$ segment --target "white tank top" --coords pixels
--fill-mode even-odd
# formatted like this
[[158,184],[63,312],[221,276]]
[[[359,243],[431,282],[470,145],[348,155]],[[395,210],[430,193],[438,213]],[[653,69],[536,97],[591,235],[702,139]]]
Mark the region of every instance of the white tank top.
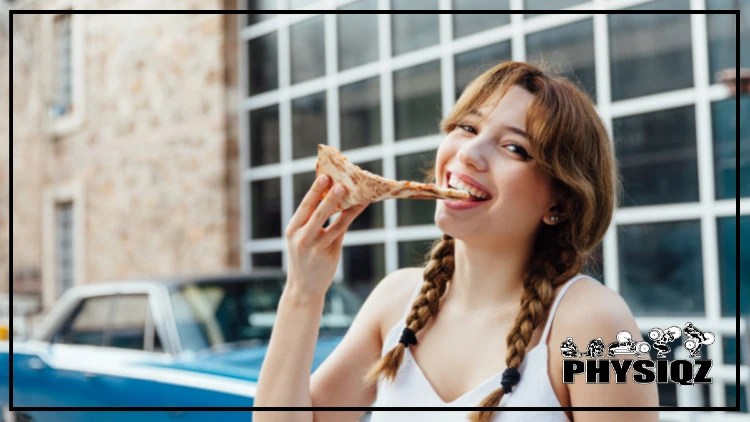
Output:
[[[377,398],[373,406],[370,422],[465,422],[470,411],[413,411],[407,412],[377,411],[375,407],[475,407],[488,395],[499,386],[502,373],[498,373],[482,382],[473,389],[451,402],[446,403],[439,397],[412,356],[410,349],[406,348],[403,361],[393,382],[389,384],[381,377],[377,385]],[[520,406],[529,407],[561,407],[552,387],[547,370],[548,354],[547,339],[554,314],[561,299],[571,284],[586,275],[578,274],[563,285],[550,310],[539,344],[528,352],[519,368],[521,378],[511,394],[503,396],[499,406],[508,407]],[[517,412],[503,411],[495,412],[491,422],[531,421],[540,422],[570,422],[563,410],[557,411]],[[397,344],[401,333],[406,325],[406,317],[421,288],[421,283],[414,292],[409,303],[406,314],[390,331],[385,339],[381,353],[381,358]]]

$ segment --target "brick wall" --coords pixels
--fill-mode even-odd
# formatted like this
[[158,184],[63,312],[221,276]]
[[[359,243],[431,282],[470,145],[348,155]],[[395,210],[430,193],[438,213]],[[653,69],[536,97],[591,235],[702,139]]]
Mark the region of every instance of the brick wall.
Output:
[[[76,264],[85,266],[85,282],[151,275],[217,271],[239,267],[239,176],[237,146],[237,125],[236,28],[233,15],[174,15],[86,15],[83,20],[85,64],[85,120],[80,129],[68,135],[53,138],[46,129],[44,98],[35,78],[41,70],[34,64],[23,66],[19,52],[14,51],[13,214],[14,218],[13,245],[14,290],[36,269],[49,272],[42,262],[44,193],[68,182],[80,183],[85,191],[85,251]],[[14,16],[16,32],[38,33],[41,20],[33,15]],[[203,0],[182,2],[189,8],[234,8],[233,2]],[[94,0],[83,2],[90,8],[123,8],[123,2]],[[36,60],[41,60],[42,50],[38,42],[30,42],[29,53]],[[150,9],[180,1],[145,2]],[[7,256],[7,250],[0,249],[0,259]]]

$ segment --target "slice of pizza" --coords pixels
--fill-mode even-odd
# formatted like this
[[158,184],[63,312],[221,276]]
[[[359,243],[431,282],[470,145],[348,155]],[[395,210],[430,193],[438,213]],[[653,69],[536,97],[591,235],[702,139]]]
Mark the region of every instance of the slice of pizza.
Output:
[[390,180],[364,170],[352,163],[340,152],[334,148],[326,145],[318,145],[318,156],[316,164],[316,177],[326,173],[332,181],[322,197],[326,195],[331,186],[338,183],[346,189],[338,211],[344,210],[358,204],[371,203],[393,198],[410,199],[468,199],[470,194],[461,190],[441,188],[433,184],[415,182]]

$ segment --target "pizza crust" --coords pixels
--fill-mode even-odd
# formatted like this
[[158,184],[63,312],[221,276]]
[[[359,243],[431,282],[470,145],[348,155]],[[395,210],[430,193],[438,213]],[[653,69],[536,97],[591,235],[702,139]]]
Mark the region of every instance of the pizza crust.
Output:
[[387,179],[364,170],[352,163],[340,152],[332,147],[320,144],[318,148],[318,156],[316,164],[316,178],[325,173],[331,178],[332,182],[323,194],[321,200],[336,182],[346,189],[337,211],[345,210],[357,204],[370,203],[392,198],[409,199],[469,199],[470,193],[458,190],[442,188],[433,184],[405,181],[398,181]]

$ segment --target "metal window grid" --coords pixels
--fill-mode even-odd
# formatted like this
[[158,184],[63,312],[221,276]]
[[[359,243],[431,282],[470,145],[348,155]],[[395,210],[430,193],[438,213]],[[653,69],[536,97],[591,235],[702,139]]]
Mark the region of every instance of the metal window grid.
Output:
[[[339,72],[335,14],[324,14],[326,75],[290,86],[289,27],[294,24],[358,0],[321,0],[297,10],[299,14],[281,14],[247,27],[244,15],[239,24],[241,89],[240,112],[240,148],[242,156],[242,267],[251,268],[250,254],[280,251],[283,255],[283,268],[287,267],[284,238],[250,239],[249,183],[254,181],[275,178],[281,178],[282,225],[286,225],[293,213],[292,175],[314,170],[316,157],[292,160],[291,117],[291,100],[325,90],[327,98],[328,145],[340,148],[339,130],[338,91],[340,86],[379,75],[382,144],[345,151],[353,162],[383,160],[383,177],[395,178],[395,158],[406,154],[437,149],[443,137],[439,135],[394,141],[393,72],[436,60],[440,60],[442,111],[445,116],[454,105],[454,55],[507,40],[511,40],[513,60],[525,61],[525,38],[528,34],[587,19],[593,19],[597,100],[597,108],[612,138],[612,119],[688,105],[695,105],[699,187],[699,202],[635,207],[617,209],[610,227],[603,240],[603,266],[606,285],[619,292],[617,225],[700,219],[705,303],[705,317],[691,319],[697,326],[716,333],[716,342],[708,348],[708,357],[714,361],[713,377],[717,381],[709,386],[711,404],[718,407],[726,404],[725,385],[735,385],[735,366],[723,364],[723,338],[738,337],[734,318],[721,316],[717,218],[750,214],[750,198],[715,200],[713,146],[710,107],[712,102],[731,97],[723,84],[710,82],[705,14],[694,14],[690,16],[694,82],[690,88],[612,102],[610,92],[609,38],[607,15],[586,13],[586,10],[619,10],[655,0],[593,0],[565,10],[582,10],[580,14],[546,15],[524,19],[520,12],[511,15],[511,23],[454,40],[452,14],[441,14],[439,20],[440,44],[391,57],[391,20],[388,14],[378,14],[379,38],[379,60]],[[384,228],[348,232],[342,245],[384,244],[386,274],[398,269],[398,242],[435,239],[442,234],[434,225],[396,227],[397,201],[384,201]],[[281,162],[250,168],[248,162],[249,140],[247,112],[275,104],[279,105]],[[274,32],[278,33],[279,87],[275,90],[247,97],[248,59],[246,45],[248,41]],[[637,321],[641,330],[675,324],[675,317],[638,317]],[[691,414],[663,412],[662,420],[686,421],[695,419]],[[748,362],[741,366],[740,383],[748,388]],[[705,10],[706,0],[690,0],[691,10]],[[697,396],[678,393],[678,404],[682,406]],[[523,0],[510,0],[511,11],[523,11]],[[438,0],[439,10],[452,10],[452,0]],[[378,10],[390,10],[390,0],[378,0]],[[289,10],[289,0],[278,0],[278,10]],[[340,261],[335,282],[341,282],[342,266]],[[741,321],[740,332],[747,333],[746,323]]]

